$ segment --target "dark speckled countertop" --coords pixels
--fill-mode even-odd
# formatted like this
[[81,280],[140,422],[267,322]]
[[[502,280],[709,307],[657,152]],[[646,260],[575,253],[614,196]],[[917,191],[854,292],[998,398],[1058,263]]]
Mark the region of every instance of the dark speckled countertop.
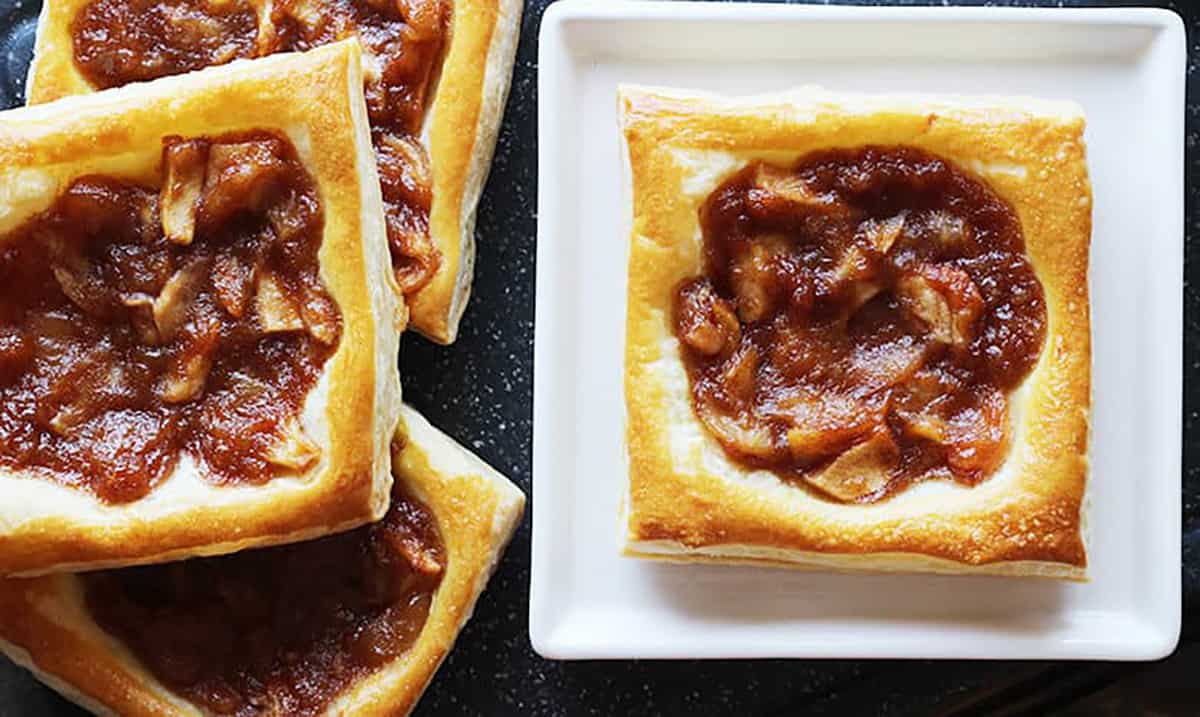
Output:
[[[1085,663],[793,661],[551,662],[533,654],[527,635],[530,529],[527,515],[476,612],[417,710],[417,715],[759,715],[817,713],[896,715],[918,713],[1006,714],[1013,704],[1039,711],[1070,702],[1140,668],[1135,665]],[[406,336],[401,354],[406,398],[432,421],[530,491],[536,194],[536,49],[541,15],[550,0],[533,0],[527,4],[512,90],[491,174],[478,214],[479,249],[474,290],[458,342],[452,347],[435,346],[418,337]],[[1193,377],[1200,368],[1200,258],[1191,241],[1200,231],[1199,183],[1200,105],[1196,75],[1200,3],[1072,2],[969,2],[990,5],[1155,5],[1176,9],[1185,19],[1189,36],[1187,158],[1184,403],[1185,614],[1183,660],[1196,660],[1200,621],[1200,445],[1195,429],[1200,419],[1200,395]],[[39,0],[0,0],[0,103],[12,106],[21,102],[21,83],[29,57]],[[74,715],[80,712],[0,657],[0,717]],[[946,4],[920,2],[856,4]]]

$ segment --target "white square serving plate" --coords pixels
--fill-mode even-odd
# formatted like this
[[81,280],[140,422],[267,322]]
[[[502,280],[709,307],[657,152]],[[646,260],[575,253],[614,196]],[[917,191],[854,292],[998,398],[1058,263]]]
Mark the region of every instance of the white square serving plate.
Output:
[[[567,0],[549,7],[542,22],[539,56],[539,172],[533,471],[534,485],[530,633],[534,649],[550,658],[895,657],[1148,660],[1167,655],[1177,643],[1181,616],[1181,454],[1184,29],[1178,16],[1164,11],[965,8],[868,8]],[[1076,100],[1087,112],[1086,140],[1094,192],[1094,227],[1091,264],[1094,386],[1090,527],[1090,583],[1080,584],[1023,578],[834,574],[762,568],[664,564],[620,556],[619,504],[626,480],[623,434],[623,357],[628,209],[623,196],[616,90],[624,82],[750,95],[814,83],[833,90],[1039,96]]]

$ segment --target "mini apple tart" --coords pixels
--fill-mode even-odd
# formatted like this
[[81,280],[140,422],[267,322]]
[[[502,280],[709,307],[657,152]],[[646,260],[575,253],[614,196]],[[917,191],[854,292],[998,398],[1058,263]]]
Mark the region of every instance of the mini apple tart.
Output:
[[365,97],[382,190],[389,245],[397,284],[411,308],[412,326],[438,342],[453,342],[469,295],[473,270],[475,212],[489,168],[511,78],[522,8],[520,0],[45,0],[38,28],[34,58],[27,85],[32,104],[284,52],[299,52],[347,38],[358,38],[364,49]]
[[743,561],[849,569],[1020,574],[1083,578],[1086,566],[1083,524],[1090,404],[1090,346],[1087,278],[1091,207],[1080,109],[1070,104],[1023,99],[838,95],[815,89],[741,99],[628,87],[620,92],[621,127],[627,144],[632,211],[625,376],[629,465],[626,551],[636,556],[685,560]]
[[394,483],[390,508],[381,522],[311,541],[161,565],[0,580],[0,650],[68,698],[98,714],[119,714],[129,717],[379,715],[405,715],[411,711],[468,620],[523,512],[524,496],[517,487],[409,409],[405,408],[393,448]]
[[242,64],[0,114],[0,465],[0,574],[21,574],[158,561],[312,537],[380,518],[386,510],[390,483],[388,444],[401,410],[395,363],[402,306],[387,286],[389,267],[382,207],[363,104],[359,47],[352,41],[255,64]]

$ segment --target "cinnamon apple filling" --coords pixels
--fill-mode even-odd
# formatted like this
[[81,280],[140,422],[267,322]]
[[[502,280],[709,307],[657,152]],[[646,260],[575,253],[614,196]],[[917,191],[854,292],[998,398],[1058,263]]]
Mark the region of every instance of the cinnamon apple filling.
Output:
[[72,24],[74,55],[78,70],[99,89],[181,73],[242,58],[262,57],[278,52],[301,51],[355,35],[365,48],[367,76],[365,91],[380,175],[390,249],[397,279],[404,294],[412,295],[426,285],[440,266],[441,254],[428,235],[432,180],[428,157],[419,140],[432,85],[439,70],[449,31],[450,9],[448,0],[278,0],[271,2],[196,0],[93,0],[84,6]]
[[264,483],[280,472],[302,469],[317,458],[318,449],[304,435],[297,420],[304,400],[340,339],[342,317],[319,278],[318,256],[324,220],[317,188],[286,137],[259,131],[208,138],[165,138],[160,189],[108,176],[84,176],[73,181],[49,208],[3,237],[0,252],[0,466],[37,472],[61,483],[78,486],[113,504],[137,500],[171,474],[184,451],[196,459],[205,478],[220,483]]
[[167,564],[81,574],[86,607],[103,629],[124,643],[165,686],[210,713],[235,716],[290,715],[301,717],[321,713],[355,680],[365,677],[408,650],[420,635],[445,569],[446,555],[434,518],[424,505],[397,487],[388,513],[380,523],[310,542]]
[[675,295],[674,329],[681,343],[696,414],[732,458],[749,467],[768,469],[840,502],[878,501],[917,481],[942,478],[973,486],[988,477],[1006,460],[1011,432],[1008,397],[1029,373],[1042,351],[1047,326],[1043,290],[1025,253],[1023,234],[1014,210],[981,181],[945,160],[913,147],[870,147],[814,152],[788,167],[754,161],[712,193],[701,208],[705,273],[682,282]]

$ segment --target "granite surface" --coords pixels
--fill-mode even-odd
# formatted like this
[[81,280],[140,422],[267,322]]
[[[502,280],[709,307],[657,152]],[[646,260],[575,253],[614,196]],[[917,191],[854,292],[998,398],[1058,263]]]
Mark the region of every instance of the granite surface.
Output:
[[[1009,694],[1026,696],[1048,688],[1064,695],[1087,693],[1089,686],[1133,667],[1068,663],[796,661],[552,662],[533,654],[527,635],[530,528],[527,516],[475,614],[417,710],[417,715],[759,715],[807,713],[908,714],[992,704]],[[493,168],[478,214],[479,249],[474,292],[457,344],[444,348],[407,335],[401,351],[406,398],[438,425],[530,491],[534,277],[536,212],[536,36],[547,0],[533,0],[527,7],[512,90]],[[1196,76],[1200,3],[990,2],[963,4],[1072,6],[1147,4],[1173,8],[1185,18],[1189,36],[1187,128],[1187,185],[1184,380],[1185,642],[1200,638],[1200,447],[1195,430],[1200,419],[1200,397],[1194,377],[1200,369],[1200,258],[1190,241],[1200,230],[1199,184],[1200,102]],[[39,3],[35,0],[0,0],[0,105],[19,105]],[[80,712],[0,657],[0,717],[74,715]]]

